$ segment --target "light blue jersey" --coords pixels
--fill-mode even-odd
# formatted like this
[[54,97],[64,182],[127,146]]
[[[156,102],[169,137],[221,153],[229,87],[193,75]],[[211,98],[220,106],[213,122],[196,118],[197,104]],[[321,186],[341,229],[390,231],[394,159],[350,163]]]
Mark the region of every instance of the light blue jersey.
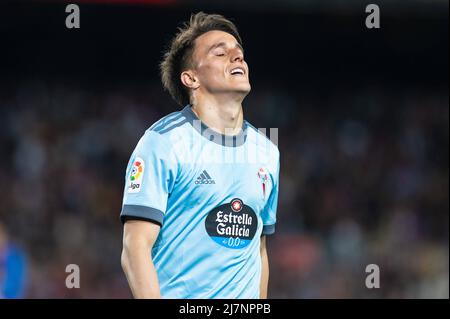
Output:
[[131,157],[127,168],[121,220],[134,219],[148,220],[161,225],[160,232],[151,254],[157,271],[162,298],[259,298],[261,269],[260,236],[273,234],[275,230],[279,172],[279,152],[274,143],[245,121],[240,134],[233,136],[216,133],[199,120],[188,105],[182,110],[164,117],[147,130],[137,145]]

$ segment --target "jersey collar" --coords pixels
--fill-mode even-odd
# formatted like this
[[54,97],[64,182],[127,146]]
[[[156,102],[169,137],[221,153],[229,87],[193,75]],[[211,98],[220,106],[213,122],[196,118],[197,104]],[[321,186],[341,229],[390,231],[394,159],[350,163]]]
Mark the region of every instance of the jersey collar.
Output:
[[236,135],[225,135],[215,131],[207,126],[204,122],[202,122],[192,110],[190,103],[183,108],[182,112],[188,121],[202,136],[210,141],[223,146],[230,147],[235,147],[243,145],[245,143],[247,136],[247,124],[244,119],[243,124],[242,130]]

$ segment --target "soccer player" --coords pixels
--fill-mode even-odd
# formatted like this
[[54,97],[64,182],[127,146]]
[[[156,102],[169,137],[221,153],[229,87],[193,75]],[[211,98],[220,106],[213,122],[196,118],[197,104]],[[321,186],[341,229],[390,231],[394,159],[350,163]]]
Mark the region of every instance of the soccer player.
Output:
[[123,247],[121,262],[134,298],[266,298],[269,274],[268,255],[266,249],[266,236],[274,233],[275,228],[278,191],[279,151],[273,142],[243,119],[242,101],[250,91],[249,72],[240,35],[232,22],[220,15],[200,13],[191,16],[191,20],[182,27],[172,41],[160,67],[163,86],[184,109],[165,116],[150,127],[141,138],[132,154],[127,168],[121,219],[124,224]]

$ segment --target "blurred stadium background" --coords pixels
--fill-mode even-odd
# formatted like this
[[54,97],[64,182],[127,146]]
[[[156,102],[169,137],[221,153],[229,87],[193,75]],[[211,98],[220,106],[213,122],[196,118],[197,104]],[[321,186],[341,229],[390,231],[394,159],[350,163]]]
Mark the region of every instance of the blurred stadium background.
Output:
[[[198,10],[221,13],[235,21],[243,37],[253,90],[244,103],[245,116],[257,127],[279,127],[279,146],[282,157],[277,233],[269,241],[271,275],[269,294],[270,298],[449,298],[449,201],[448,1],[376,1],[381,10],[381,30],[369,30],[364,27],[366,3],[359,1],[233,1],[84,1],[79,1],[81,12],[81,29],[67,30],[64,24],[66,15],[63,1],[22,1],[0,5],[0,191],[0,297],[47,298],[127,298],[131,296],[120,263],[122,227],[119,220],[126,163],[139,137],[158,118],[179,108],[161,88],[157,66],[164,48],[180,23]],[[381,272],[381,289],[365,288],[365,266],[373,263],[379,265]],[[81,268],[81,289],[65,288],[65,266],[74,263]]]

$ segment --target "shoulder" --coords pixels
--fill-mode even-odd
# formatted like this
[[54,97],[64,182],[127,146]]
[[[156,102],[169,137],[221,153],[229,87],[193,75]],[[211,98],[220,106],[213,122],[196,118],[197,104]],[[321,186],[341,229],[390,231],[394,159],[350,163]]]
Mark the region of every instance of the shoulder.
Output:
[[141,137],[136,147],[137,153],[142,153],[147,155],[152,154],[157,154],[158,158],[162,157],[167,158],[172,158],[174,155],[175,142],[184,136],[186,136],[184,127],[187,122],[186,116],[183,111],[176,111],[178,112],[173,112],[163,117],[150,126]]
[[160,135],[163,135],[172,131],[173,130],[182,126],[188,122],[186,116],[185,112],[182,110],[173,112],[163,117],[159,120],[154,123],[146,132],[153,132]]

